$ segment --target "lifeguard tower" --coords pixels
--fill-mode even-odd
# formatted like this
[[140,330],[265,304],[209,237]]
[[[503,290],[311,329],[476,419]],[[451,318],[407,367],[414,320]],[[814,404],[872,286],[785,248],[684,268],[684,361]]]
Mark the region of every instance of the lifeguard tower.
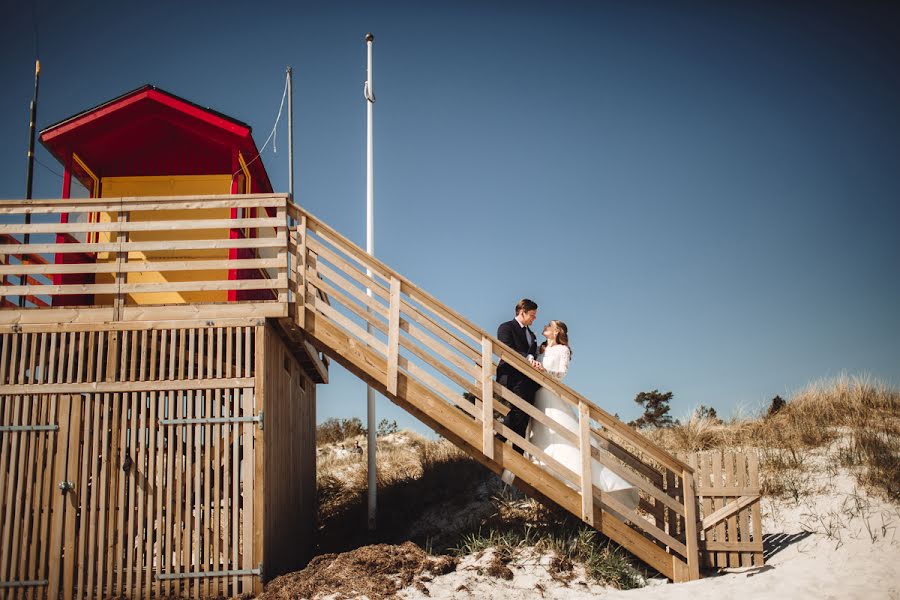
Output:
[[[45,599],[215,597],[260,592],[263,581],[304,565],[311,555],[315,507],[315,384],[328,381],[328,356],[497,474],[510,469],[520,490],[575,515],[675,582],[699,579],[702,567],[761,565],[763,561],[757,458],[755,452],[674,456],[568,386],[532,368],[519,354],[272,188],[246,124],[147,85],[44,129],[41,140],[66,169],[61,200],[0,200],[0,595],[25,587],[29,597]],[[494,381],[499,360],[557,394],[577,416],[578,430],[570,430]],[[581,464],[573,470],[506,427],[501,418],[514,405],[580,448]],[[634,509],[592,483],[601,465],[640,490],[640,504]]]
[[[216,111],[202,107],[149,84],[43,129],[40,140],[65,168],[62,198],[72,198],[73,182],[81,195],[97,198],[206,196],[260,193],[265,195],[273,191],[248,125]],[[219,302],[252,299],[275,299],[271,289],[236,289],[165,292],[132,292],[125,297],[126,304],[174,304]],[[263,279],[260,269],[203,269],[194,264],[190,271],[137,270],[129,272],[124,281],[129,284],[159,284],[175,281],[201,281]],[[165,249],[128,252],[127,263],[200,261],[200,265],[223,259],[274,257],[276,252],[261,249],[255,254],[245,249],[219,247],[181,251]],[[197,205],[188,208],[153,211],[154,221],[194,221],[257,218],[260,209],[207,208]],[[228,228],[194,231],[190,236],[196,239],[244,239],[251,235],[273,238],[274,228]],[[112,305],[114,296],[100,293],[94,297],[64,296],[54,298],[54,305]],[[132,231],[131,242],[165,242],[180,234],[163,229]],[[57,254],[56,261],[106,263],[113,261],[110,251],[93,254]],[[64,284],[113,283],[111,273],[97,273],[94,277],[58,275],[54,280]],[[60,235],[59,242],[111,242],[110,234],[96,231],[86,235]],[[63,223],[72,219],[103,223],[112,220],[111,212],[62,214]],[[142,212],[131,216],[132,223],[148,219],[152,213]],[[276,216],[270,209],[266,216]]]

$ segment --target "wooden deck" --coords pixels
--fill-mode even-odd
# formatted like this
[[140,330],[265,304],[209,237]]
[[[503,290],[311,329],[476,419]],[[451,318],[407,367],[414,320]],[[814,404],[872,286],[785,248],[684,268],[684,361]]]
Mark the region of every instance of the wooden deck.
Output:
[[[0,295],[5,296],[5,308],[0,309],[0,333],[62,331],[69,327],[98,325],[153,329],[182,320],[226,326],[230,320],[272,319],[287,342],[313,360],[319,350],[497,473],[509,468],[521,490],[566,509],[623,546],[674,582],[700,578],[700,532],[712,525],[702,520],[693,467],[656,445],[571,388],[532,369],[517,353],[301,208],[282,194],[177,198],[141,198],[0,202],[0,236],[32,235],[31,244],[0,243]],[[579,415],[579,431],[568,431],[496,383],[493,377],[500,359],[557,394]],[[554,460],[497,420],[514,405],[581,447],[583,461],[577,473]],[[129,233],[155,227],[184,232],[182,240],[168,243],[186,251],[213,247],[249,249],[254,256],[237,261],[153,261],[153,252],[161,248],[156,242],[130,242]],[[212,304],[151,305],[135,303],[129,295],[135,293],[272,289],[273,300]],[[223,270],[231,268],[259,269],[264,277],[248,280],[169,281],[156,287],[127,283],[126,274],[134,270]],[[232,221],[154,221],[145,217],[138,223],[130,223],[129,212],[187,208],[258,208],[265,217]],[[591,484],[593,470],[603,465],[641,490],[640,506],[634,511]],[[15,284],[18,276],[88,275],[101,272],[114,274],[116,284]],[[222,240],[197,240],[196,231],[235,226],[247,229],[271,227],[275,236]],[[53,256],[61,252],[91,253],[101,251],[115,253],[116,261],[103,264],[54,264]],[[106,294],[114,299],[109,306],[48,306],[54,296]],[[106,232],[115,242],[62,244],[38,239],[40,235]],[[113,222],[59,223],[59,214],[102,211],[119,215]],[[46,221],[28,226],[12,223],[27,212]],[[18,264],[17,256],[43,257],[48,264]],[[547,466],[542,466],[512,451],[513,442]],[[140,262],[129,260],[132,250],[150,258]],[[753,545],[761,540],[758,524],[754,524]],[[19,296],[26,296],[26,308],[18,308]],[[323,380],[328,376],[322,364],[317,365]],[[719,510],[736,521],[733,511]],[[723,549],[707,541],[708,549]],[[743,539],[752,539],[746,527]]]

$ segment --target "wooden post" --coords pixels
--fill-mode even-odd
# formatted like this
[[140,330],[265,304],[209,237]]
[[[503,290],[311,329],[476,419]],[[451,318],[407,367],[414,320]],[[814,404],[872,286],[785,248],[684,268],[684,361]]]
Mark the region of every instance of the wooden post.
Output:
[[[125,302],[124,296],[121,292],[121,286],[127,282],[127,274],[122,271],[121,267],[123,262],[127,262],[128,252],[124,253],[120,251],[116,251],[116,265],[117,265],[115,278],[116,282],[117,290],[114,301],[114,320],[118,321],[122,319],[122,315]],[[117,220],[119,224],[125,223],[128,219],[128,213],[119,211]],[[128,233],[119,231],[115,233],[116,238],[115,242],[122,242],[121,236],[126,236],[126,241],[129,236]]]
[[399,356],[400,286],[400,281],[395,277],[391,277],[390,284],[390,306],[388,335],[387,358],[387,378],[386,387],[388,392],[397,396],[397,391]]
[[[264,508],[266,484],[264,467],[266,454],[265,450],[264,423],[262,427],[254,427],[252,432],[253,462],[250,466],[254,471],[252,487],[249,493],[254,496],[252,537],[252,568],[256,568],[265,561],[263,540],[263,533],[265,525],[265,517]],[[255,328],[255,366],[254,370],[255,382],[255,409],[257,413],[263,412],[265,419],[266,389],[266,377],[267,359],[266,354],[267,336],[274,334],[268,329],[268,325],[264,324]],[[251,591],[256,594],[263,592],[261,577],[254,577]]]
[[486,457],[492,460],[494,459],[494,429],[493,406],[493,344],[491,339],[486,336],[482,336],[482,371],[481,380],[483,435],[483,452]]
[[700,578],[699,569],[699,543],[697,521],[696,492],[692,473],[684,469],[682,473],[683,488],[685,511],[685,542],[687,549],[687,555],[688,573],[690,580],[696,580]]
[[583,402],[579,402],[579,422],[580,428],[579,437],[582,463],[581,482],[582,519],[593,527],[594,523],[593,496],[592,465],[590,435],[590,418],[589,407]]
[[[290,229],[287,224],[288,218],[286,208],[286,198],[284,203],[278,206],[276,210],[276,218],[280,221],[280,225],[275,228],[276,234],[276,239],[284,241],[278,248],[278,253],[277,257],[280,265],[276,272],[280,274],[282,270],[285,275],[285,279],[289,279],[290,269],[290,259],[288,251],[288,246],[290,234]],[[284,308],[287,309],[288,295],[288,283],[286,282],[284,287],[277,288],[277,298]],[[259,255],[259,251],[257,251],[257,258]]]
[[297,230],[297,255],[295,260],[297,273],[296,279],[298,291],[295,300],[295,307],[297,312],[296,319],[298,325],[301,329],[305,328],[306,322],[305,315],[306,313],[305,306],[307,299],[307,238],[308,234],[307,225],[307,215],[302,213]]

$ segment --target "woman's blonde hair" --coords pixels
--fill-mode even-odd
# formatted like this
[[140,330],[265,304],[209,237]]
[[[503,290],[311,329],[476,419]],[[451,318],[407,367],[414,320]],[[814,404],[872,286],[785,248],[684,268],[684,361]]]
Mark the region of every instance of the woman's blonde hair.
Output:
[[551,320],[551,324],[555,324],[558,330],[556,341],[559,344],[567,346],[569,348],[570,358],[572,354],[572,349],[569,343],[568,329],[566,324],[562,321],[558,320]]

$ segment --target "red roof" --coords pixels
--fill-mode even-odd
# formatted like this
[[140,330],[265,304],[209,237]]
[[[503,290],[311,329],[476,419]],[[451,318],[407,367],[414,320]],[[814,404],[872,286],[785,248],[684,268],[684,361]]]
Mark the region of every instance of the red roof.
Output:
[[[227,174],[233,172],[233,159],[239,151],[248,163],[257,156],[258,151],[247,124],[211,109],[205,108],[151,85],[146,85],[45,128],[40,135],[40,141],[64,166],[74,151],[98,177],[172,175]],[[252,192],[263,193],[274,191],[261,160],[256,160],[249,166],[254,184]]]

